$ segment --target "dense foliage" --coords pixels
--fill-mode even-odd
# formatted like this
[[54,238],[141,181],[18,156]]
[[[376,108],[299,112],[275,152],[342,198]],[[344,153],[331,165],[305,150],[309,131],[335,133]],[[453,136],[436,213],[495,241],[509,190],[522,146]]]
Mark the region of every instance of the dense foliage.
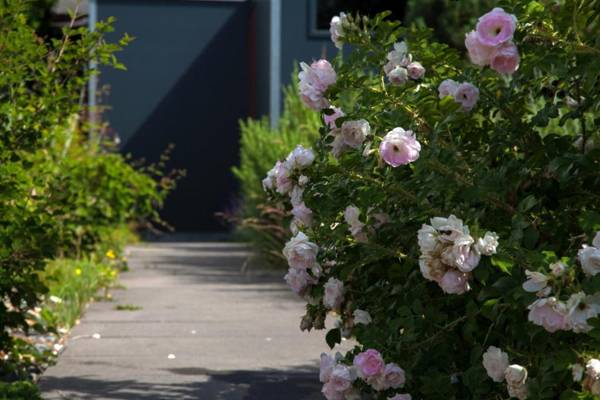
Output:
[[344,336],[354,336],[359,344],[354,350],[334,358],[322,354],[321,375],[324,395],[329,399],[495,399],[510,397],[522,399],[591,399],[600,394],[600,229],[600,62],[600,3],[596,0],[562,1],[498,1],[500,7],[482,16],[464,40],[471,60],[464,60],[456,50],[432,41],[431,30],[402,26],[380,15],[372,19],[342,14],[332,20],[332,39],[339,48],[348,43],[353,47],[346,59],[336,58],[333,66],[324,60],[302,65],[300,92],[307,106],[321,111],[325,119],[313,151],[300,146],[275,165],[262,183],[275,202],[285,202],[293,209],[292,237],[283,250],[291,268],[285,278],[290,286],[308,302],[301,329],[324,328],[325,315],[332,310],[340,315],[339,325],[326,334],[332,348]]
[[99,241],[113,229],[129,221],[141,219],[157,219],[157,212],[173,182],[168,176],[157,181],[155,168],[135,169],[120,155],[111,152],[105,141],[97,135],[98,128],[86,123],[89,110],[84,106],[88,80],[96,71],[88,67],[91,61],[118,68],[123,68],[113,55],[131,40],[126,36],[118,43],[107,43],[102,36],[111,30],[111,21],[98,24],[96,31],[66,26],[59,38],[42,38],[37,35],[30,19],[32,3],[8,0],[0,0],[0,146],[0,299],[0,355],[4,361],[10,357],[15,332],[27,332],[30,327],[26,320],[27,312],[37,305],[48,289],[39,277],[48,261],[59,256],[79,258],[85,256],[96,249]]
[[236,223],[238,232],[243,239],[251,242],[256,250],[261,261],[265,261],[274,266],[286,265],[280,250],[287,239],[287,229],[283,227],[289,223],[290,217],[281,204],[269,204],[266,195],[261,186],[262,178],[280,156],[288,152],[299,143],[309,145],[317,139],[320,122],[318,113],[305,107],[297,92],[297,83],[294,76],[294,83],[284,88],[284,97],[283,112],[276,127],[271,127],[267,118],[257,120],[249,119],[240,122],[240,166],[232,169],[233,173],[240,185],[241,205],[230,218]]

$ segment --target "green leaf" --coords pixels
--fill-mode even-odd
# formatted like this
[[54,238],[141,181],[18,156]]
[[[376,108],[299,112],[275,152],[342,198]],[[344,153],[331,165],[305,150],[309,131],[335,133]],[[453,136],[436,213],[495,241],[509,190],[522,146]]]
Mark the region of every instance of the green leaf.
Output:
[[341,332],[339,328],[335,328],[328,331],[326,335],[326,342],[332,350],[336,346],[334,345],[341,343]]

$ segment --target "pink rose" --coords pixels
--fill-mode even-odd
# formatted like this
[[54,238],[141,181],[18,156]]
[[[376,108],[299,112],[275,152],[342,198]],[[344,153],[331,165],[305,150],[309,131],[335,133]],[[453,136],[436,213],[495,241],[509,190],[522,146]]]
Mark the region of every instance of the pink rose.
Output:
[[468,282],[468,275],[459,271],[455,270],[448,270],[443,276],[439,284],[442,289],[445,293],[452,294],[462,294],[471,289],[470,288]]
[[340,364],[337,364],[333,369],[331,373],[329,383],[336,391],[341,392],[348,390],[352,386],[353,376],[352,372],[348,366]]
[[314,243],[309,241],[309,238],[302,232],[298,232],[295,236],[288,241],[283,249],[283,253],[287,260],[290,267],[297,269],[304,270],[314,267],[316,263],[319,247]]
[[340,392],[335,389],[331,382],[328,382],[323,385],[321,392],[327,400],[344,400],[344,396],[343,392]]
[[329,101],[323,96],[328,87],[336,82],[337,76],[330,63],[323,59],[314,62],[309,66],[305,63],[300,63],[302,70],[299,74],[299,86],[301,97],[306,105],[316,110],[320,110],[329,107]]
[[342,124],[341,131],[341,137],[345,145],[352,148],[356,149],[360,148],[365,139],[370,133],[370,126],[367,120],[361,119],[357,120],[346,121]]
[[293,207],[292,212],[293,216],[299,221],[301,222],[304,227],[311,227],[313,219],[312,218],[313,212],[304,204],[306,203],[302,202]]
[[569,320],[568,309],[565,303],[560,302],[554,297],[538,299],[528,307],[530,311],[528,315],[528,320],[539,326],[543,326],[547,331],[552,333],[561,330],[570,330],[571,326]]
[[518,69],[520,60],[518,49],[514,43],[510,42],[507,42],[494,49],[491,55],[490,67],[497,72],[503,74],[513,74]]
[[305,270],[301,270],[293,268],[289,268],[288,273],[284,277],[284,279],[293,292],[299,295],[301,295],[308,286],[312,279]]
[[328,115],[324,113],[323,118],[324,122],[328,125],[330,129],[335,129],[337,128],[336,121],[339,117],[341,117],[345,115],[341,109],[337,107],[333,107],[333,114]]
[[481,66],[487,66],[490,62],[491,55],[494,49],[494,47],[489,46],[482,44],[476,31],[472,31],[466,34],[465,41],[465,45],[468,51],[469,57],[472,63]]
[[416,80],[421,78],[424,76],[425,70],[421,63],[417,62],[411,62],[406,68],[408,72],[408,76],[412,79]]
[[439,98],[441,99],[447,96],[452,96],[453,98],[455,94],[458,87],[458,83],[455,81],[451,79],[446,79],[440,83],[439,88],[438,86]]
[[344,288],[343,284],[340,280],[333,278],[329,278],[329,280],[325,283],[324,287],[325,291],[323,299],[323,303],[328,309],[335,310],[339,308],[343,300],[343,292]]
[[479,89],[470,83],[466,82],[462,82],[457,88],[454,94],[454,98],[458,103],[462,104],[464,111],[470,111],[474,107],[477,102],[479,98]]
[[373,377],[380,374],[384,371],[385,365],[384,361],[380,353],[376,350],[372,349],[369,349],[364,352],[358,354],[355,358],[353,363],[357,368],[357,372],[359,376],[363,379]]
[[387,386],[393,388],[398,388],[402,387],[405,383],[406,379],[405,378],[405,373],[403,369],[394,363],[390,363],[385,366],[383,374]]
[[494,8],[493,10],[480,17],[476,26],[477,33],[482,44],[489,46],[496,46],[511,40],[516,29],[516,18],[514,15],[506,13],[502,8]]
[[290,178],[290,172],[287,166],[284,162],[278,161],[277,162],[274,168],[275,168],[275,184],[277,192],[281,194],[285,194],[289,192],[292,188],[292,182]]
[[325,383],[329,381],[333,369],[336,364],[336,360],[332,357],[325,353],[321,353],[320,358],[320,369],[319,378],[322,383]]
[[341,38],[344,35],[343,24],[347,22],[346,14],[342,12],[339,16],[335,16],[331,19],[330,24],[330,33],[331,39],[334,44],[338,49],[342,49],[343,45]]
[[406,131],[399,126],[386,134],[380,146],[380,153],[384,161],[393,167],[397,167],[403,165],[416,161],[419,157],[419,153],[421,149],[421,145],[416,139],[414,133],[411,131]]
[[387,76],[390,82],[394,85],[401,85],[405,83],[408,79],[408,73],[407,69],[401,66],[394,66],[387,74]]

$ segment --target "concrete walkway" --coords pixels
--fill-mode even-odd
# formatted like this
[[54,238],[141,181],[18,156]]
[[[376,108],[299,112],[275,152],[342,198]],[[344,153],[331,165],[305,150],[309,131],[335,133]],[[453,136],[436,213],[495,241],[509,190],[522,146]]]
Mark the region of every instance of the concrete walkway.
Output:
[[[121,281],[128,289],[113,291],[114,301],[91,304],[80,324],[72,331],[65,350],[56,365],[47,370],[40,383],[45,399],[144,400],[197,399],[208,400],[321,400],[317,366],[319,354],[327,349],[322,332],[306,334],[298,330],[299,321],[304,309],[303,303],[292,294],[282,282],[281,274],[270,272],[242,275],[239,270],[248,255],[244,247],[229,243],[160,243],[130,247],[130,272],[122,274]],[[137,311],[115,309],[118,304],[142,307]]]

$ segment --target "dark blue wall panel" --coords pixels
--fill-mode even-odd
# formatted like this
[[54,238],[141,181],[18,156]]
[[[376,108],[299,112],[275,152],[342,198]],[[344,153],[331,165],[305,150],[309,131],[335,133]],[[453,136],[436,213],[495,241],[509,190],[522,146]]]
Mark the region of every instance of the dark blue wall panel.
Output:
[[112,127],[121,136],[124,152],[132,153],[133,157],[156,161],[170,142],[176,145],[169,164],[169,168],[184,168],[188,173],[168,201],[163,214],[166,221],[183,231],[209,231],[221,228],[213,213],[232,207],[235,190],[235,184],[229,168],[238,161],[238,119],[248,116],[251,82],[248,52],[250,3],[171,0],[98,0],[99,19],[116,16],[116,36],[126,32],[137,38],[120,56],[129,71],[105,70],[100,78],[100,86],[108,85],[111,92],[102,100],[112,108],[106,115]]

